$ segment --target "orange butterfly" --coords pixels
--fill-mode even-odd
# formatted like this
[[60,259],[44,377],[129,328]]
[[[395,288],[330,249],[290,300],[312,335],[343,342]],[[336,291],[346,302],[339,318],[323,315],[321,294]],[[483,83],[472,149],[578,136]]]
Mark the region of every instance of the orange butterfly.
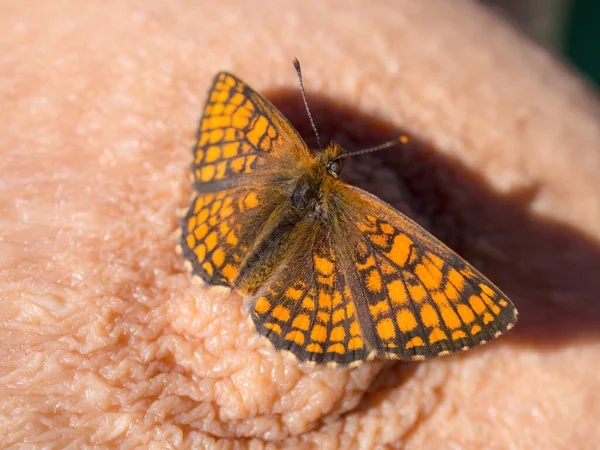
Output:
[[[191,206],[182,223],[181,250],[189,270],[209,284],[228,286],[243,295],[251,296],[250,314],[258,332],[269,340],[277,349],[289,351],[301,361],[331,365],[352,366],[376,358],[418,360],[468,349],[497,337],[515,324],[517,312],[510,300],[483,275],[412,220],[371,194],[340,181],[342,148],[334,142],[312,154],[298,133],[273,105],[235,76],[222,71],[215,77],[198,131],[192,167],[195,191]],[[299,65],[294,60],[305,100]]]

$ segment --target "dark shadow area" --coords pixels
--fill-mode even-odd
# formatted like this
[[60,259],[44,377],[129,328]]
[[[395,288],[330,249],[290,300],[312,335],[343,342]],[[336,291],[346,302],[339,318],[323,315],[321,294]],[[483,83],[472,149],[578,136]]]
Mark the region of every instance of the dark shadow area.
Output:
[[[520,313],[519,322],[514,330],[501,339],[543,350],[578,341],[597,339],[600,334],[600,243],[571,227],[536,215],[529,210],[537,194],[537,185],[507,194],[498,193],[478,174],[457,160],[442,154],[412,136],[410,144],[351,158],[346,161],[342,179],[369,191],[409,215],[480,270],[512,299]],[[348,105],[309,93],[308,98],[323,144],[334,138],[349,151],[366,148],[397,137],[407,130],[401,130],[386,122],[364,114]],[[266,96],[296,126],[311,148],[317,147],[298,90],[269,91]]]

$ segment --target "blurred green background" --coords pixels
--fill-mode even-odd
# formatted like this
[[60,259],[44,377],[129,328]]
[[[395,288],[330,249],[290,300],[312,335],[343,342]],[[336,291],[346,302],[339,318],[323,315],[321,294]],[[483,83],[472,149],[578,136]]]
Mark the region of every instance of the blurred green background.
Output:
[[576,67],[593,82],[600,87],[600,0],[479,0],[508,19],[541,44],[553,50]]

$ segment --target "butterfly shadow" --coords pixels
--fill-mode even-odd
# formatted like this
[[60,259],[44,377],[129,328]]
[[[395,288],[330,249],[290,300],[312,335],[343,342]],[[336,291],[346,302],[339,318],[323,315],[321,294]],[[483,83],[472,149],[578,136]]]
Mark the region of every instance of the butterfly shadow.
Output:
[[[600,243],[577,229],[534,213],[531,208],[540,188],[533,183],[529,187],[508,193],[499,193],[482,176],[451,156],[445,155],[413,137],[410,144],[347,159],[342,179],[371,192],[413,218],[486,275],[512,299],[519,311],[519,321],[515,329],[492,345],[526,346],[542,351],[550,351],[575,342],[587,342],[600,338]],[[347,104],[315,94],[309,94],[310,105],[323,144],[334,138],[350,151],[369,147],[397,137],[406,131],[360,111]],[[301,98],[296,90],[269,91],[266,96],[294,124],[311,148],[317,147]],[[403,369],[401,380],[407,377]]]

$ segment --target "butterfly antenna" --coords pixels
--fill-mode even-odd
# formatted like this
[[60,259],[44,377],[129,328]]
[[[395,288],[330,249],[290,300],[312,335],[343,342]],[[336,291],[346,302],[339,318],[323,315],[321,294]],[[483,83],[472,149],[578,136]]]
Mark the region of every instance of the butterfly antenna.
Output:
[[410,141],[409,137],[405,135],[401,135],[400,137],[390,141],[384,143],[377,146],[365,149],[347,153],[341,154],[338,159],[345,158],[358,155],[377,151],[389,148],[399,144],[408,144]]
[[300,64],[298,59],[294,57],[293,60],[293,64],[295,68],[298,78],[303,99],[308,116],[314,133],[318,144],[319,150],[322,150],[322,148],[318,133],[312,116],[308,105],[303,84],[302,76],[301,71]]

